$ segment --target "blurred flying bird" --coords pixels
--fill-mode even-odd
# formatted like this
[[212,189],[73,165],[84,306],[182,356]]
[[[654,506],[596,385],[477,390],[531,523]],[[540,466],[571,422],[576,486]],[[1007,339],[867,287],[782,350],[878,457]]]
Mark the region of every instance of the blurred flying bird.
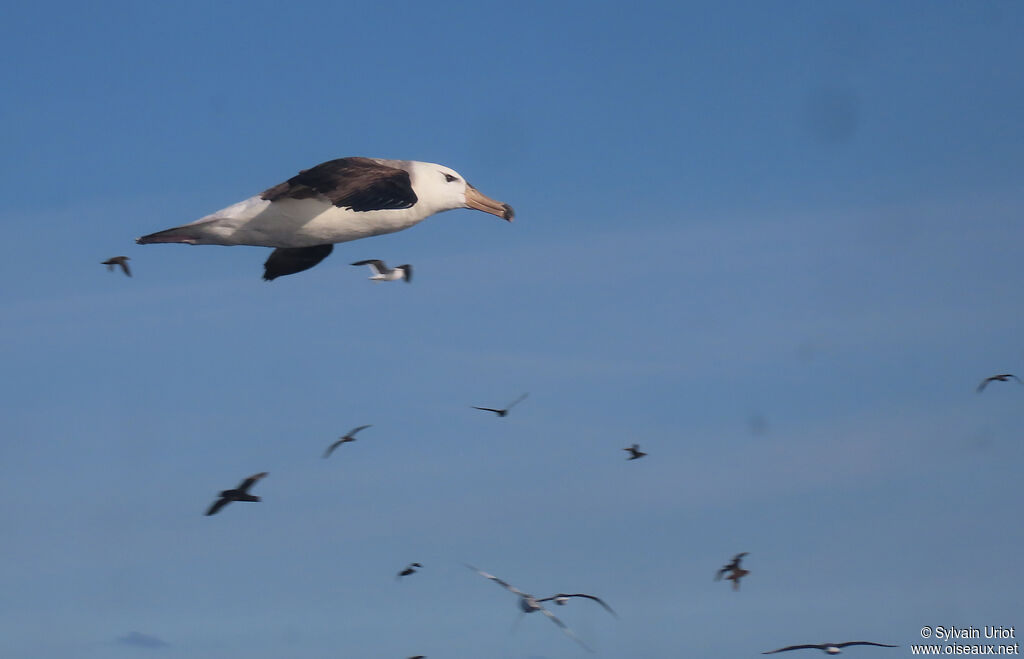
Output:
[[403,279],[407,282],[411,282],[412,272],[412,266],[409,264],[400,265],[392,269],[387,267],[383,261],[376,259],[357,261],[350,265],[357,266],[367,265],[375,274],[368,279],[379,281],[391,281],[399,279]]
[[423,568],[422,564],[417,562],[413,562],[396,575],[396,580],[397,580],[405,576],[411,575],[417,571],[415,568]]
[[800,649],[819,649],[824,651],[829,654],[837,654],[841,653],[841,648],[856,645],[867,645],[885,647],[900,647],[897,645],[890,645],[872,642],[859,641],[834,644],[811,644],[790,646],[766,652],[762,652],[762,654],[770,654]]
[[362,425],[351,430],[328,447],[322,457],[326,459],[330,456],[337,447],[344,443],[356,441],[355,434],[362,430],[372,426],[370,425]]
[[[466,564],[466,566],[484,577],[497,583],[506,589],[518,596],[518,600],[520,608],[523,613],[531,613],[535,611],[540,611],[562,630],[565,634],[577,642],[588,651],[593,652],[593,650],[588,646],[578,637],[560,620],[540,604],[540,600],[529,594],[519,590],[506,582],[495,576],[485,572],[473,566]],[[560,596],[554,596],[546,599],[554,599]]]
[[638,459],[647,455],[647,453],[640,451],[638,444],[634,444],[629,447],[624,448],[623,450],[630,452],[630,457],[626,460],[633,460]]
[[235,489],[221,491],[219,495],[220,498],[212,504],[206,513],[207,517],[215,514],[222,508],[229,503],[233,501],[260,502],[260,497],[249,494],[248,491],[257,481],[267,476],[269,472],[262,472],[253,475],[247,478]]
[[742,558],[749,554],[747,552],[743,552],[734,556],[732,560],[718,571],[715,577],[716,581],[721,579],[726,572],[731,573],[725,579],[733,581],[733,590],[739,590],[740,584],[740,579],[751,572],[742,568],[741,565]]
[[515,214],[510,206],[483,195],[454,170],[438,164],[415,161],[349,157],[324,162],[260,193],[191,223],[143,236],[135,241],[140,244],[167,243],[262,246],[276,248],[264,264],[264,279],[268,281],[308,269],[316,265],[330,254],[334,244],[407,229],[435,213],[460,208],[468,208],[484,211],[511,222]]
[[500,417],[505,417],[512,408],[528,396],[528,393],[524,393],[518,398],[503,409],[498,409],[472,406],[473,409],[492,412],[496,414]]
[[131,272],[127,263],[130,257],[124,256],[116,256],[100,263],[107,266],[108,271],[113,271],[115,266],[120,266],[125,275],[131,277]]
[[997,381],[1004,382],[1009,381],[1012,379],[1021,384],[1024,384],[1019,377],[1012,374],[999,374],[987,378],[982,381],[977,388],[977,392],[980,393],[985,389],[989,382]]
[[578,597],[590,599],[598,603],[614,616],[617,617],[617,615],[611,607],[598,597],[582,593],[572,594],[559,593],[553,596],[544,598],[536,598],[537,602],[551,601],[553,600],[556,605],[566,605],[570,598]]

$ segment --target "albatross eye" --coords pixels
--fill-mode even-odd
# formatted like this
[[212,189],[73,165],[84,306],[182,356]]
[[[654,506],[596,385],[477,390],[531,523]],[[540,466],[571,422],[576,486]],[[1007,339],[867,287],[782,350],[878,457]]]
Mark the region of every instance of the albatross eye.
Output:
[[447,182],[451,182],[459,180],[454,176],[446,173],[444,174],[446,181]]

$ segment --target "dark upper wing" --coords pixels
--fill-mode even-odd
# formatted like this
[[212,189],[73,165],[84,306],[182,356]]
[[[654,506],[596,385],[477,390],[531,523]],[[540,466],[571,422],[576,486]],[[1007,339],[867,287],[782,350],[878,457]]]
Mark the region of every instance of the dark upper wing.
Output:
[[511,409],[511,408],[519,403],[527,397],[529,393],[524,393],[514,401],[508,405],[505,409],[506,411]]
[[834,646],[840,648],[855,645],[868,645],[884,647],[900,647],[897,645],[891,645],[872,642],[860,641],[856,641],[852,642],[838,643]]
[[983,391],[989,382],[994,380],[996,377],[987,378],[980,383],[976,390],[979,393]]
[[362,425],[355,428],[346,433],[345,437],[349,437],[354,435],[364,429],[371,427],[372,423],[367,425]]
[[541,599],[537,599],[538,602],[552,600],[562,597],[568,598],[579,597],[590,599],[598,603],[613,615],[617,617],[617,615],[611,607],[598,597],[582,593],[574,594],[559,593],[553,596]]
[[268,472],[262,472],[249,477],[242,482],[237,489],[242,492],[246,492],[259,480],[268,475]]
[[400,266],[403,270],[404,274],[404,280],[407,282],[411,282],[413,271],[411,264],[404,264],[406,265]]
[[368,260],[363,260],[351,263],[351,265],[356,266],[369,265],[375,267],[379,272],[383,272],[387,270],[387,268],[384,262],[378,259],[370,259]]
[[410,208],[418,199],[411,185],[410,177],[407,171],[386,165],[368,158],[352,157],[328,161],[306,170],[288,180],[263,192],[260,198],[270,201],[286,198],[301,199],[315,197],[323,197],[338,207],[359,211]]
[[208,516],[213,515],[230,502],[230,499],[226,498],[220,498],[212,504],[204,515]]
[[809,645],[798,645],[790,646],[766,652],[762,652],[762,654],[770,654],[792,650],[801,649],[823,649],[823,646],[817,645]]
[[575,634],[568,626],[549,611],[541,606],[539,610],[553,622],[562,629],[565,634],[576,641],[589,652],[593,652],[593,650],[577,636]]
[[270,281],[278,277],[297,273],[313,267],[329,255],[333,249],[333,244],[328,244],[299,248],[277,248],[273,251],[264,264],[265,271],[263,276],[264,280]]
[[495,413],[499,413],[499,414],[505,410],[500,410],[491,408],[479,407],[473,406],[473,409],[476,409],[486,411],[490,411]]
[[340,444],[344,443],[344,440],[337,440],[328,447],[324,453],[323,458],[328,458],[332,453]]
[[125,260],[118,261],[118,263],[122,269],[125,274],[130,277],[132,276],[129,266]]

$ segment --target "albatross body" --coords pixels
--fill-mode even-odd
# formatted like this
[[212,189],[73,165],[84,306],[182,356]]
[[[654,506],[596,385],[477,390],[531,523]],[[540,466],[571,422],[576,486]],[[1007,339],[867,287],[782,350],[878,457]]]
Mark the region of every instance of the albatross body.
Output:
[[404,230],[439,212],[460,208],[470,208],[483,211],[511,221],[515,213],[510,206],[483,195],[454,170],[438,164],[414,161],[348,157],[324,162],[260,193],[188,224],[140,237],[137,244],[182,243],[196,245],[250,245],[276,248],[266,264],[265,279],[270,279],[308,269],[330,254],[333,244]]

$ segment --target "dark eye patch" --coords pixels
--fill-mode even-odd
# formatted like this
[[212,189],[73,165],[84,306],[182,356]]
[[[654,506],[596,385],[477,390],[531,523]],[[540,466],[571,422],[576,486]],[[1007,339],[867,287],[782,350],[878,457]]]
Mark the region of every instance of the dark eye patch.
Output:
[[446,180],[446,182],[450,182],[457,181],[457,177],[453,176],[449,174],[445,173],[444,175]]

